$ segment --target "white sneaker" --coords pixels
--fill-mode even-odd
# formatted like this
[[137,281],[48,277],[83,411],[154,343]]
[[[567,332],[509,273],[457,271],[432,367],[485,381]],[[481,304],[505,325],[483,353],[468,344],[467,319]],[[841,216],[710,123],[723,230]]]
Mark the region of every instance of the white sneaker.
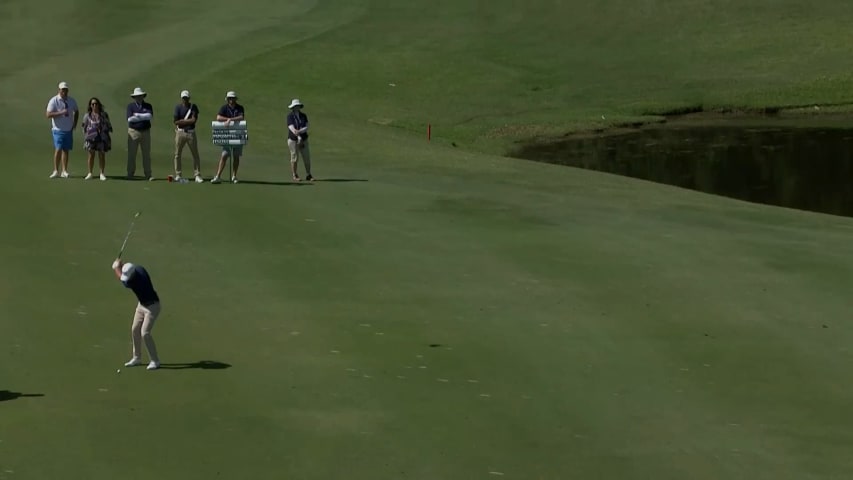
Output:
[[195,182],[200,184],[204,182],[203,178],[199,175],[196,175],[195,178]]
[[182,181],[182,177],[180,175],[176,175],[174,178],[175,183],[176,182],[180,182]]
[[149,176],[148,178],[147,176],[147,180],[150,182],[155,181],[155,178],[153,176]]
[[239,182],[237,177],[235,176],[233,176],[231,180],[231,181],[233,184],[237,184]]
[[51,179],[53,179],[59,176],[59,172],[55,170],[54,170],[49,177]]
[[160,366],[159,362],[157,362],[151,361],[146,368],[148,370],[154,370],[159,368]]
[[101,181],[106,181],[107,179],[107,178],[102,172],[99,177]]
[[220,176],[216,176],[212,178],[210,182],[213,184],[219,184],[221,181],[219,177]]
[[85,180],[89,180],[93,178],[93,177],[92,173],[88,173],[84,179]]
[[69,178],[70,176],[68,172],[67,171],[63,171],[61,174],[61,177],[64,178]]
[[132,359],[125,363],[124,366],[127,367],[131,367],[139,365],[141,365],[141,359],[137,358],[132,358]]

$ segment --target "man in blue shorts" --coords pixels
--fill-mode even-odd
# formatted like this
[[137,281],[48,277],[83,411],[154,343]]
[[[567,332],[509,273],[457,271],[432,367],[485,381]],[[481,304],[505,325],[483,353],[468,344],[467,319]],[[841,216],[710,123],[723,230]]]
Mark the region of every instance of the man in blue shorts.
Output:
[[[237,95],[233,90],[226,93],[226,104],[221,107],[216,117],[217,121],[229,124],[239,122],[244,120],[244,107],[237,103]],[[231,146],[224,146],[216,174],[210,183],[221,183],[220,177],[225,167],[227,161],[230,155],[230,150]],[[233,148],[234,155],[233,162],[233,174],[231,179],[232,183],[238,183],[237,174],[240,158],[242,154],[242,145],[235,145]]]
[[161,310],[159,297],[153,286],[151,278],[146,269],[141,266],[130,263],[122,263],[120,259],[116,259],[112,265],[113,271],[123,285],[133,291],[138,300],[131,329],[132,345],[132,358],[123,365],[127,367],[133,367],[141,364],[141,346],[143,339],[149,355],[150,362],[147,367],[148,370],[154,370],[160,367],[160,362],[153,337],[151,331]]
[[59,169],[62,168],[61,178],[69,178],[68,168],[69,154],[73,147],[73,133],[77,125],[79,113],[76,101],[68,95],[69,87],[65,81],[58,84],[58,94],[49,100],[46,110],[46,117],[51,119],[53,141],[55,149],[54,156],[54,169],[49,178],[60,176]]

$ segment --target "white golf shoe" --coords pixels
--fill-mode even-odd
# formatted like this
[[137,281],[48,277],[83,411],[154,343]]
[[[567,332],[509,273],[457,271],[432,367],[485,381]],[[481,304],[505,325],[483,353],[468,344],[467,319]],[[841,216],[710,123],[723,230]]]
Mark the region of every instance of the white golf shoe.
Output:
[[142,363],[140,358],[132,358],[132,359],[125,363],[124,366],[127,367],[131,367],[141,365]]
[[203,178],[199,175],[196,175],[195,178],[195,182],[200,184],[204,182]]
[[107,178],[102,172],[99,177],[101,181],[106,181],[107,179]]
[[231,182],[234,184],[237,184],[239,181],[237,177],[236,176],[232,176]]
[[54,170],[49,177],[51,179],[53,179],[59,176],[59,172],[56,170]]
[[64,178],[69,178],[70,176],[70,175],[67,171],[63,171],[61,174],[61,177]]
[[88,173],[84,178],[84,180],[89,180],[93,178],[93,174],[92,173]]
[[215,176],[211,179],[210,183],[214,184],[218,184],[221,183],[219,176]]
[[151,361],[146,368],[148,370],[155,370],[159,368],[160,366],[159,362]]

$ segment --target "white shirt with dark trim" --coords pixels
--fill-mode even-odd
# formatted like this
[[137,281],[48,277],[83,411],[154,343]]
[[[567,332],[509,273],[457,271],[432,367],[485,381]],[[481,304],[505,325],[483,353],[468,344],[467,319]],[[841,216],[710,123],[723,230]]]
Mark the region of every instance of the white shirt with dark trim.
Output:
[[74,113],[78,111],[78,107],[76,102],[72,97],[68,96],[64,99],[58,94],[51,98],[47,105],[47,113],[55,113],[63,110],[67,110],[67,114],[63,116],[58,116],[51,118],[53,130],[66,131],[72,131],[74,126]]

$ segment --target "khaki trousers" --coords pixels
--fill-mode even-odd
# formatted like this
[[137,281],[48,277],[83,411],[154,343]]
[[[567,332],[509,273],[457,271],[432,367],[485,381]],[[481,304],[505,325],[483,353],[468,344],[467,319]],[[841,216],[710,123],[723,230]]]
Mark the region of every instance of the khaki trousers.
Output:
[[159,302],[146,307],[138,304],[136,308],[132,325],[131,332],[133,354],[133,358],[137,359],[141,359],[141,353],[142,341],[144,340],[145,346],[148,352],[150,361],[159,362],[159,360],[154,339],[151,333],[152,329],[161,309]]
[[151,134],[150,129],[142,131],[128,128],[127,153],[128,151],[127,166],[127,174],[130,176],[135,175],[137,150],[141,146],[143,161],[143,168],[145,177],[151,177],[151,159],[150,155],[151,145]]
[[289,139],[287,141],[290,153],[290,161],[295,164],[301,156],[307,175],[311,175],[311,167],[310,148],[307,140],[303,140],[304,147],[300,148],[296,141]]
[[195,132],[188,132],[177,130],[175,138],[175,145],[174,166],[176,175],[181,176],[182,174],[182,153],[185,146],[188,146],[193,158],[193,176],[200,176],[200,159],[198,151],[197,138]]

